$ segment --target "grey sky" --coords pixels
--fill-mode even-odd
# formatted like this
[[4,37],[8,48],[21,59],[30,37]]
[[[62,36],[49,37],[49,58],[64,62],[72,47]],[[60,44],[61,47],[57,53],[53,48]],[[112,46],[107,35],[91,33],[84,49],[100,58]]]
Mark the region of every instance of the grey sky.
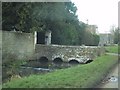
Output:
[[79,18],[80,21],[82,21],[86,23],[87,18],[90,21],[87,23],[91,24],[94,24],[98,26],[98,32],[101,33],[107,33],[109,32],[112,25],[118,26],[118,3],[120,0],[72,0],[72,2],[74,2],[78,9],[77,14]]

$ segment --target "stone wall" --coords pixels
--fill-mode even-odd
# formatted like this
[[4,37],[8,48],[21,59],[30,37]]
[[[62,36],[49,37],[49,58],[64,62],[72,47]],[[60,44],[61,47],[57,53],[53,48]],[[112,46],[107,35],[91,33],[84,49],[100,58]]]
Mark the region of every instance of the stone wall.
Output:
[[49,61],[52,61],[57,58],[61,58],[64,62],[68,62],[74,59],[75,60],[77,60],[79,62],[84,63],[89,60],[92,60],[98,56],[102,54],[104,54],[104,49],[100,47],[86,46],[73,46],[57,45],[46,45],[36,44],[36,47],[34,44],[34,34],[30,33],[11,32],[5,31],[0,31],[0,35],[2,35],[2,58],[3,62],[7,60],[9,60],[9,61],[14,59],[16,60],[20,60],[22,59],[27,60],[29,59],[38,60],[42,57],[47,57]]
[[4,31],[0,31],[0,35],[2,35],[2,59],[5,60],[14,59],[21,60],[30,58],[31,54],[32,56],[34,52],[34,35],[31,33],[27,33],[13,32]]
[[37,60],[41,58],[42,57],[47,57],[48,59],[48,60],[52,61],[56,58],[60,58],[65,62],[69,62],[69,61],[74,59],[75,60],[80,61],[78,62],[84,63],[88,61],[88,60],[92,60],[98,56],[101,56],[99,55],[104,54],[104,49],[101,48],[101,47],[85,46],[73,46],[57,45],[42,45],[38,44],[37,43],[36,48],[35,52],[36,50],[34,57],[34,59],[38,59]]

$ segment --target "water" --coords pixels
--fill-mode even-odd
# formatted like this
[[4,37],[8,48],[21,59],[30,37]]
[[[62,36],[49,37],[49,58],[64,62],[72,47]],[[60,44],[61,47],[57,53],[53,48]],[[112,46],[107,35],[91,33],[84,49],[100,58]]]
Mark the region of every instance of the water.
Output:
[[71,67],[72,66],[79,65],[77,64],[73,64],[65,63],[65,62],[54,64],[56,63],[50,62],[42,62],[42,63],[38,61],[34,61],[36,60],[32,61],[28,61],[27,64],[21,65],[21,67],[20,67],[18,72],[20,76],[28,76],[32,74],[44,74],[50,72],[52,72],[58,69],[62,69]]
[[34,67],[31,67],[23,66],[21,67],[20,67],[18,72],[21,77],[26,76],[28,76],[32,74],[43,74],[54,71],[52,69],[42,68],[36,67],[38,68]]
[[44,60],[43,59],[41,63],[40,60],[30,60],[26,62],[27,63],[20,66],[20,67],[15,69],[13,73],[12,71],[11,74],[7,74],[7,73],[4,69],[5,72],[3,76],[6,76],[1,78],[3,78],[3,82],[6,82],[12,77],[10,76],[17,75],[21,77],[27,76],[35,74],[40,74],[38,75],[43,74],[44,74],[55,71],[55,70],[68,68],[71,67],[78,65],[80,65],[80,63],[76,62],[78,63],[74,62],[69,63],[65,62],[60,62],[56,61],[58,62],[53,62],[47,61],[47,62]]

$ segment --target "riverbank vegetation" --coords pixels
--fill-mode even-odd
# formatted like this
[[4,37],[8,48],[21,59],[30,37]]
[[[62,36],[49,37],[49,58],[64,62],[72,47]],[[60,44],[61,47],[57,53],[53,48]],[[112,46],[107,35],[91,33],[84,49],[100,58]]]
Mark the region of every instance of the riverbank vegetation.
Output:
[[97,58],[92,62],[88,64],[75,66],[70,68],[58,70],[54,72],[49,73],[44,75],[30,75],[32,76],[16,79],[14,79],[11,81],[3,84],[3,88],[89,88],[93,87],[99,83],[96,82],[100,82],[104,77],[111,67],[112,66],[117,63],[118,59],[117,60],[117,56],[108,55],[104,55],[102,56]]

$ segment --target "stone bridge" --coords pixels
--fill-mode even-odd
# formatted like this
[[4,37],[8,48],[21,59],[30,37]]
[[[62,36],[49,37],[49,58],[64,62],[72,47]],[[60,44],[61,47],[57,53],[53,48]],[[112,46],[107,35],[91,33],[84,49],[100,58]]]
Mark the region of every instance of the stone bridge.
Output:
[[67,62],[76,61],[80,63],[85,63],[91,60],[95,60],[93,59],[102,54],[104,54],[104,49],[101,47],[95,46],[76,46],[58,45],[52,45],[51,42],[51,34],[48,33],[46,34],[48,38],[45,38],[45,44],[47,45],[36,44],[36,39],[37,41],[36,34],[34,36],[33,33],[24,33],[16,32],[0,31],[0,37],[2,37],[2,42],[0,42],[0,43],[2,46],[2,62],[4,63],[8,63],[9,61],[16,60],[37,60],[46,61],[46,60],[55,62],[62,61]]
[[80,63],[85,63],[91,60],[94,60],[96,57],[102,55],[100,54],[104,54],[104,49],[100,47],[96,46],[75,46],[59,45],[46,45],[36,44],[35,49],[35,54],[33,58],[35,60],[43,60],[41,61],[46,60],[56,62],[62,61],[65,62],[75,62],[73,61]]

